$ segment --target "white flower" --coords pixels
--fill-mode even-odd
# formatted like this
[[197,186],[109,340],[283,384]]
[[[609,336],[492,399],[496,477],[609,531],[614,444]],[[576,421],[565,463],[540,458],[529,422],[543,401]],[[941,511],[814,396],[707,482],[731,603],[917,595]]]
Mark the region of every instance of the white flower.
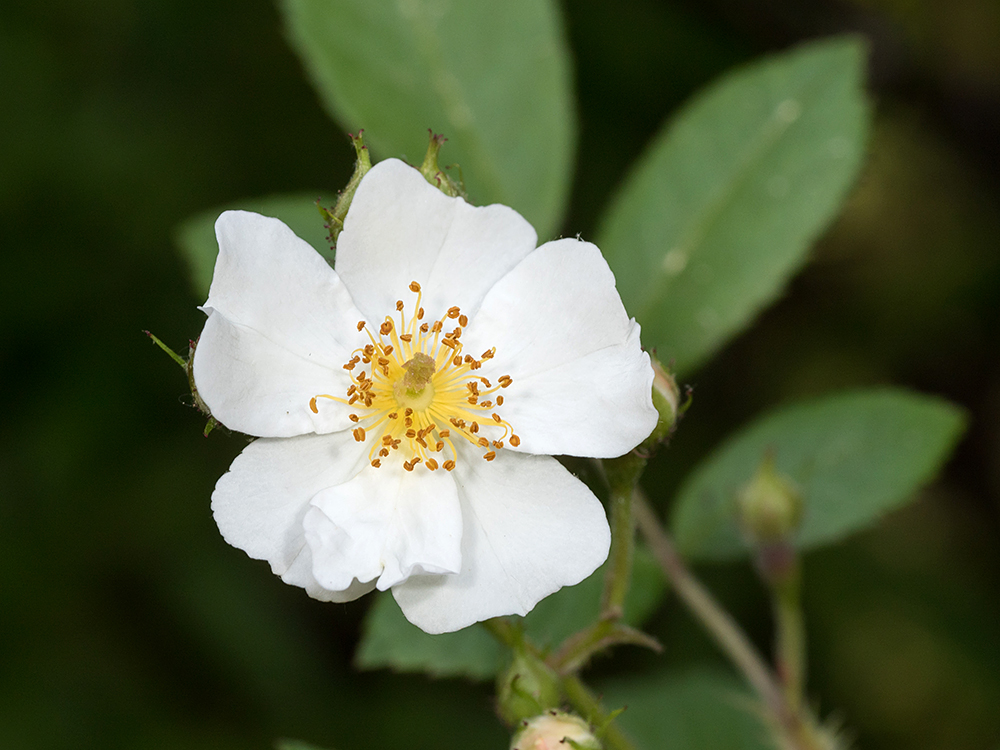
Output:
[[261,437],[246,448],[218,483],[212,498],[213,513],[226,541],[269,563],[274,572],[319,600],[349,601],[373,589],[391,590],[408,619],[429,633],[449,632],[493,616],[527,613],[542,597],[587,578],[607,557],[610,533],[601,503],[550,455],[620,456],[644,439],[658,421],[651,400],[652,369],[639,344],[639,326],[626,316],[610,270],[595,245],[573,239],[554,240],[536,249],[536,233],[520,215],[505,206],[474,207],[444,195],[403,162],[387,159],[371,169],[360,183],[339,238],[335,270],[280,221],[245,212],[225,212],[215,224],[220,250],[193,367],[197,389],[217,420],[234,430]]

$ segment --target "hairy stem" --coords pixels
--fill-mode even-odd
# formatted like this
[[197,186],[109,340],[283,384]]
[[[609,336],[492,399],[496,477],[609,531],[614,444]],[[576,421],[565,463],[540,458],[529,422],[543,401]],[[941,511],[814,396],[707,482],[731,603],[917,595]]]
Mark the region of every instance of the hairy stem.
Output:
[[680,598],[702,623],[719,646],[743,674],[765,705],[784,726],[793,718],[782,693],[767,664],[734,620],[719,604],[712,595],[689,571],[645,498],[637,496],[634,503],[634,512],[640,531],[646,539],[655,557]]

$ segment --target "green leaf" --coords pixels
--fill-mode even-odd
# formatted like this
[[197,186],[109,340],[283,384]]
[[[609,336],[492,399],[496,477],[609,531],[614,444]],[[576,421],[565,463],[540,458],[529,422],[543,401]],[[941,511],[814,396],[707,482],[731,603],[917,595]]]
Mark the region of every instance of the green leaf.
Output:
[[656,139],[615,198],[597,239],[613,270],[626,307],[643,325],[643,342],[682,373],[691,371],[750,323],[755,314],[774,299],[791,275],[803,264],[811,244],[834,217],[862,163],[869,113],[863,94],[864,46],[853,38],[842,38],[808,45],[737,70],[695,97]]
[[569,58],[557,6],[552,0],[507,0],[495,3],[452,0],[401,0],[392,3],[363,0],[285,0],[281,5],[292,42],[329,112],[348,129],[364,128],[366,140],[379,158],[401,157],[418,166],[427,148],[427,129],[447,135],[442,164],[457,163],[473,203],[504,203],[520,211],[546,240],[557,230],[569,192],[576,129]]
[[681,551],[687,556],[718,559],[736,557],[748,551],[736,521],[735,494],[754,474],[768,452],[772,452],[777,470],[792,480],[802,493],[804,504],[802,523],[794,542],[802,549],[829,543],[875,523],[880,516],[904,503],[937,472],[965,427],[963,410],[940,399],[891,388],[841,393],[773,411],[736,433],[699,465],[682,486],[675,506],[672,527]]
[[705,670],[680,674],[667,672],[618,680],[600,685],[604,705],[611,709],[627,707],[616,721],[635,742],[640,750],[706,750],[771,750],[767,729],[759,717],[754,700],[740,682],[728,674]]
[[318,251],[332,261],[326,230],[315,201],[322,196],[322,200],[332,205],[336,199],[337,191],[317,191],[307,193],[273,196],[239,201],[201,213],[186,220],[176,231],[175,240],[189,265],[196,293],[202,297],[207,296],[213,273],[218,250],[214,227],[216,219],[224,210],[245,210],[280,219]]
[[421,671],[436,677],[462,676],[482,680],[491,679],[500,669],[504,655],[504,648],[483,628],[475,626],[451,633],[432,635],[425,633],[407,621],[390,593],[379,593],[364,622],[363,635],[355,655],[355,664],[362,669],[390,668],[402,672]]
[[[438,677],[459,676],[485,680],[493,677],[503,665],[506,651],[483,628],[475,626],[449,634],[429,635],[407,621],[390,594],[381,594],[365,619],[363,636],[355,658],[360,669],[390,668],[400,671],[422,671]],[[566,637],[597,620],[604,573],[603,566],[581,584],[563,589],[542,601],[523,619],[527,634],[537,645],[554,647]],[[664,594],[664,582],[652,554],[643,545],[637,545],[633,573],[633,581],[626,604],[626,621],[633,626],[640,626],[658,606]]]

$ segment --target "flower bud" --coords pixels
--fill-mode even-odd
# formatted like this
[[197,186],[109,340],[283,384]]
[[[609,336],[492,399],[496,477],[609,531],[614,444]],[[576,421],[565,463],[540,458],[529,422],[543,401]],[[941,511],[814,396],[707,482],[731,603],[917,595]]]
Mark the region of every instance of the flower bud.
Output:
[[511,750],[568,750],[572,748],[576,750],[601,750],[601,744],[591,730],[590,726],[582,719],[571,714],[553,710],[524,722],[523,726],[515,735],[511,744]]
[[682,409],[680,405],[680,393],[676,380],[671,372],[658,361],[655,357],[651,357],[651,362],[654,373],[654,378],[652,386],[652,396],[653,404],[659,414],[659,419],[655,428],[642,445],[643,448],[652,449],[661,441],[668,437],[675,424]]
[[559,705],[560,695],[558,676],[542,661],[527,654],[515,652],[514,660],[511,666],[499,676],[497,693],[499,710],[503,719],[513,725]]
[[768,453],[754,476],[738,493],[738,502],[742,526],[750,541],[757,547],[770,545],[788,540],[800,525],[802,513],[802,501],[801,494],[791,480],[777,471],[773,455]]

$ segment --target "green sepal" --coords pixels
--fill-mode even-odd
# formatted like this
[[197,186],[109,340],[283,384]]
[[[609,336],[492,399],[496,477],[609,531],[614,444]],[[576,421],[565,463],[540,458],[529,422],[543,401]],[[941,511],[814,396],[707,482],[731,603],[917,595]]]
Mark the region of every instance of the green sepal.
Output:
[[144,333],[162,350],[182,368],[186,371],[188,366],[186,360],[175,352],[156,336],[146,329]]
[[347,185],[339,194],[338,200],[332,210],[322,206],[317,199],[317,208],[324,221],[324,225],[327,229],[331,250],[335,252],[337,240],[344,227],[344,221],[360,181],[372,166],[369,152],[363,141],[363,130],[359,130],[358,135],[348,134],[356,152],[355,169]]
[[459,167],[459,178],[457,182],[444,172],[438,163],[438,156],[442,146],[447,139],[442,134],[436,134],[429,130],[429,145],[420,170],[427,181],[449,196],[466,198],[466,192]]
[[193,398],[193,404],[203,415],[207,416],[208,420],[203,430],[203,434],[206,438],[210,432],[221,423],[213,417],[209,408],[201,398],[195,384],[193,372],[193,357],[197,345],[196,341],[189,341],[189,350],[187,359],[176,353],[157,337],[148,331],[143,331],[154,343],[177,363],[186,373],[189,388]]

